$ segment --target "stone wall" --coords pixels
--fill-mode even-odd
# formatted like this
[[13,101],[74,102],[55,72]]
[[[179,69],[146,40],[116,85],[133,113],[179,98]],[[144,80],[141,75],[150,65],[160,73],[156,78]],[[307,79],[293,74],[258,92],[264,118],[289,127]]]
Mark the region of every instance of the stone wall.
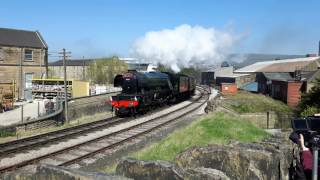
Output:
[[274,134],[271,138],[259,143],[251,143],[247,144],[236,142],[232,142],[227,145],[210,145],[203,147],[192,147],[181,153],[176,156],[175,163],[162,161],[144,161],[132,159],[123,159],[118,165],[116,169],[117,174],[131,178],[138,179],[156,179],[160,180],[171,179],[177,180],[184,179],[231,179],[242,180],[246,179],[269,180],[288,179],[291,160],[291,145],[287,137],[288,133],[281,133]]
[[102,173],[90,172],[85,172],[56,166],[48,165],[38,165],[40,166],[29,167],[29,169],[27,170],[21,170],[10,173],[0,175],[0,179],[21,180],[21,179],[26,180],[129,180],[129,178],[114,175],[110,175]]
[[[88,66],[67,66],[67,79],[82,80],[87,80],[86,75],[88,70]],[[64,78],[64,67],[62,66],[49,66],[49,71],[48,73],[49,77],[60,78]]]
[[[40,58],[41,60],[41,64],[45,65],[44,64],[44,51],[43,49],[41,53],[41,49],[31,48],[24,48],[12,47],[8,47],[0,46],[3,59],[1,61],[0,59],[0,64],[8,64],[15,65],[20,64],[21,58],[22,55],[23,65],[40,65]],[[24,59],[24,50],[32,50],[33,52],[33,58],[31,61],[25,60]],[[42,59],[41,57],[42,55]],[[22,54],[21,53],[22,51]]]
[[[21,48],[9,47],[0,47],[1,51],[3,54],[3,60],[0,60],[0,81],[5,80],[3,81],[10,80],[15,80],[16,82],[16,88],[15,97],[17,98],[21,96],[21,94],[19,94],[19,90],[21,89],[20,84],[21,80],[20,76],[21,70],[20,72],[21,57],[22,59],[22,70],[23,78],[25,73],[34,73],[34,76],[39,77],[40,77],[41,72],[45,73],[46,71],[44,59],[44,55],[45,51],[40,49],[28,48],[28,50],[32,50],[33,52],[33,57],[32,61],[30,61],[24,60],[24,49],[22,49],[22,55],[21,52]],[[23,83],[23,79],[22,80]]]
[[69,101],[69,108],[68,110],[69,120],[73,120],[82,117],[82,116],[93,115],[97,113],[104,112],[111,112],[111,105],[106,101],[109,100],[109,97],[116,94],[117,93],[112,93],[110,94],[100,95],[84,98],[83,98],[76,99]]

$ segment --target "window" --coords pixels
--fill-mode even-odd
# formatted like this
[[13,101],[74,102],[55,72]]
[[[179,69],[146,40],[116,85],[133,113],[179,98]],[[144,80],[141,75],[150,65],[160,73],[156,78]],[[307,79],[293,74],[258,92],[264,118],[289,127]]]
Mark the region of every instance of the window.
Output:
[[4,51],[1,47],[0,50],[0,61],[4,61]]
[[26,49],[24,52],[24,60],[27,61],[33,61],[33,51],[31,50]]

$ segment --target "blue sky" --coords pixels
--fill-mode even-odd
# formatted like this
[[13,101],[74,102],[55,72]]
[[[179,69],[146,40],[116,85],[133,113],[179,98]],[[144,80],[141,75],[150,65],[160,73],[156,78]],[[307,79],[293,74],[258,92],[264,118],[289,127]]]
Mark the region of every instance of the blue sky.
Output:
[[49,1],[32,0],[26,1],[8,0],[1,2],[0,11],[0,27],[34,30],[39,30],[49,45],[49,51],[55,51],[65,48],[71,51],[73,58],[86,57],[97,57],[113,55],[128,56],[130,47],[134,40],[149,31],[155,31],[167,28],[173,28],[182,24],[199,25],[207,28],[211,27],[222,30],[231,29],[237,33],[245,35],[240,42],[235,45],[232,51],[238,53],[265,53],[298,54],[315,53],[320,39],[320,2],[315,1],[273,0],[264,1],[242,0],[235,1],[201,0],[188,1],[184,0],[108,0],[73,0],[65,1],[61,0]]

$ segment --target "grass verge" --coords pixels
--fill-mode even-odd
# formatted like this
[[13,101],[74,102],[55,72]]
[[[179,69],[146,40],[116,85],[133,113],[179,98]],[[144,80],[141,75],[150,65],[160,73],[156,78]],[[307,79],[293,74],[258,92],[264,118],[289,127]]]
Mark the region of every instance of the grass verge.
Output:
[[231,140],[236,140],[242,142],[246,142],[259,141],[262,139],[267,137],[269,135],[262,129],[258,128],[247,121],[236,117],[225,114],[226,113],[214,113],[207,116],[198,121],[192,123],[186,127],[176,131],[164,139],[142,150],[131,155],[132,157],[143,160],[159,160],[174,161],[175,156],[179,153],[188,148],[196,145],[203,146],[209,144],[224,144]]
[[236,95],[230,95],[226,96],[226,106],[239,113],[251,113],[262,112],[273,111],[283,113],[291,113],[292,111],[286,104],[280,101],[276,100],[273,99],[267,96],[259,94],[255,94],[248,92],[243,91],[239,91]]

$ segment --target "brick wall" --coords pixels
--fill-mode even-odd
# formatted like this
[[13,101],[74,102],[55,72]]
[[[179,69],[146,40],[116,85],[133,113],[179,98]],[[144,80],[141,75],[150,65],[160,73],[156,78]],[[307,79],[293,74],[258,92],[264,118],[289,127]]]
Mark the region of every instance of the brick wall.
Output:
[[223,95],[229,95],[236,94],[238,90],[237,87],[237,85],[233,83],[221,83],[220,90],[220,91],[222,94]]
[[292,107],[296,107],[300,101],[301,97],[301,91],[300,91],[302,84],[302,82],[288,82],[287,100],[287,102],[288,106]]

